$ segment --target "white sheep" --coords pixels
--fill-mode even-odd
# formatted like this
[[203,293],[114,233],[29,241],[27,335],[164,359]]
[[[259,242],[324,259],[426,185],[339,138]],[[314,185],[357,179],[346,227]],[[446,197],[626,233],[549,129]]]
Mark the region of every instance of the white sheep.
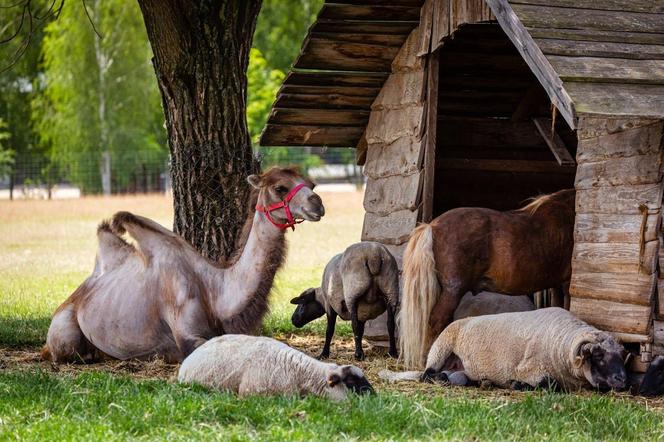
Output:
[[626,351],[609,333],[601,331],[583,322],[564,309],[553,307],[533,311],[490,315],[468,318],[453,322],[439,335],[429,352],[422,380],[435,380],[440,378],[441,370],[449,356],[455,355],[461,360],[466,375],[470,381],[488,381],[500,387],[529,388],[552,384],[566,390],[573,390],[590,386],[602,389],[624,389],[627,379],[623,357]]
[[481,292],[475,295],[468,291],[462,298],[454,313],[454,321],[465,318],[485,315],[502,313],[534,310],[535,306],[528,296],[513,296],[490,292]]
[[292,324],[299,328],[313,320],[326,314],[327,318],[327,326],[325,343],[319,358],[323,359],[329,357],[329,351],[337,316],[345,320],[351,320],[355,343],[355,359],[360,360],[364,359],[362,344],[365,321],[374,319],[387,310],[387,326],[389,338],[389,354],[393,357],[397,357],[395,329],[395,316],[399,300],[399,270],[395,259],[383,244],[367,241],[351,245],[341,254],[334,256],[325,267],[321,287],[308,289],[290,302],[298,306],[292,316]]
[[228,334],[208,340],[191,353],[183,362],[178,373],[178,382],[200,384],[210,388],[233,392],[241,396],[259,394],[263,395],[274,394],[312,394],[334,400],[342,400],[346,398],[349,391],[359,394],[372,393],[373,389],[359,368],[350,365],[340,366],[336,364],[319,361],[274,339],[254,336]]

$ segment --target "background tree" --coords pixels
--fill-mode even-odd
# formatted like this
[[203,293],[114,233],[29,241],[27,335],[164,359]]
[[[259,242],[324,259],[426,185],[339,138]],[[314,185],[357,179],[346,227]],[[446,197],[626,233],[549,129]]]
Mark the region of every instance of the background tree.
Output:
[[[42,48],[45,85],[43,92],[33,101],[33,117],[43,143],[48,146],[51,159],[55,165],[66,172],[66,176],[88,193],[102,191],[108,195],[112,189],[122,190],[129,186],[137,174],[148,173],[151,168],[156,175],[166,162],[165,135],[162,125],[163,119],[159,107],[159,95],[150,61],[151,54],[138,5],[122,0],[106,0],[87,3],[87,12],[81,4],[67,4],[62,10],[60,16],[46,27]],[[99,38],[94,31],[90,19],[104,38]]]
[[8,139],[10,134],[6,130],[7,124],[0,118],[0,179],[6,176],[12,171],[12,167],[14,160],[14,151],[2,144]]

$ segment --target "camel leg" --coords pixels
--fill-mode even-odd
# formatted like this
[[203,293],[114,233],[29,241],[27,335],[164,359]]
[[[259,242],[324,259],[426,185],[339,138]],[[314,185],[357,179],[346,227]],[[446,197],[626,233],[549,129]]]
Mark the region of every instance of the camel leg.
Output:
[[98,359],[99,353],[93,345],[86,339],[81,330],[77,320],[75,307],[73,303],[69,303],[56,311],[48,331],[46,344],[42,351],[42,357],[56,363],[79,362],[87,363],[92,362]]
[[173,330],[173,336],[181,356],[183,360],[199,346],[213,337],[222,333],[216,333],[210,325],[204,309],[200,302],[196,299],[190,299],[179,309],[178,320]]
[[337,313],[333,311],[327,314],[327,324],[325,341],[324,346],[321,353],[317,359],[326,359],[329,357],[331,341],[334,333],[335,329]]
[[365,322],[358,319],[357,308],[357,302],[351,308],[351,318],[355,344],[355,359],[359,361],[360,360],[364,360],[364,353],[362,347],[362,342],[364,331]]
[[388,317],[387,318],[387,325],[389,340],[389,348],[388,353],[391,357],[396,358],[398,357],[396,346],[395,325],[395,315],[394,311],[392,307],[388,305],[387,310]]

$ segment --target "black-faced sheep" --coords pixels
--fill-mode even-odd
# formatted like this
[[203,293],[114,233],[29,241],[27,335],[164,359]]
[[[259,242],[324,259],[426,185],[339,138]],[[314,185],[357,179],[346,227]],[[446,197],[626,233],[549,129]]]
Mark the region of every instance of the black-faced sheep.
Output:
[[178,381],[184,383],[194,383],[220,390],[233,392],[241,396],[254,395],[286,394],[297,395],[311,394],[335,400],[344,400],[350,391],[357,394],[373,393],[373,389],[361,370],[355,366],[347,365],[343,366],[319,361],[274,339],[244,335],[224,335],[212,339],[200,346],[183,361],[178,373]]
[[307,289],[299,296],[290,301],[298,306],[292,316],[293,326],[301,327],[313,320],[327,314],[327,326],[325,343],[319,358],[329,358],[330,345],[334,332],[337,315],[344,320],[351,320],[355,342],[355,359],[360,360],[364,359],[362,344],[365,322],[377,317],[387,310],[388,314],[389,354],[393,357],[397,356],[395,332],[395,317],[399,296],[398,269],[395,259],[383,245],[375,242],[360,242],[347,248],[344,253],[334,256],[325,268],[321,287]]
[[658,396],[664,394],[664,356],[657,356],[652,361],[644,376],[642,381],[638,389],[638,394],[647,397]]
[[590,326],[563,309],[554,307],[534,311],[481,316],[452,322],[437,338],[428,355],[423,380],[435,380],[440,377],[441,369],[449,357],[454,354],[461,360],[466,375],[470,381],[489,381],[498,386],[508,388],[533,388],[552,384],[565,390],[573,390],[591,386],[602,390],[613,389],[620,390],[625,389],[627,378],[624,362],[625,349],[609,334]]

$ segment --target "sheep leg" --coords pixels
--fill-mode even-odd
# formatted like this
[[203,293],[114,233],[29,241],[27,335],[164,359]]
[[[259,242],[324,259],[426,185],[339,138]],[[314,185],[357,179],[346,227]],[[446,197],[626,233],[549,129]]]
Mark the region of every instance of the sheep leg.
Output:
[[510,385],[510,389],[517,391],[531,391],[537,388],[525,382],[515,380],[511,380],[510,382],[509,380]]
[[387,320],[387,325],[389,340],[389,348],[388,353],[391,357],[396,358],[398,357],[396,346],[395,327],[395,316],[394,311],[392,307],[388,305],[387,310],[388,315]]
[[548,390],[556,392],[562,391],[562,390],[556,380],[549,376],[545,376],[538,384],[536,388],[539,389]]
[[325,341],[324,346],[321,353],[317,359],[326,359],[329,357],[331,341],[335,330],[336,321],[337,313],[333,311],[333,312],[327,314],[327,324]]
[[354,304],[352,308],[351,318],[354,337],[355,343],[355,359],[359,361],[360,360],[364,360],[364,353],[362,347],[362,338],[363,338],[365,322],[358,319],[357,308],[357,304]]

